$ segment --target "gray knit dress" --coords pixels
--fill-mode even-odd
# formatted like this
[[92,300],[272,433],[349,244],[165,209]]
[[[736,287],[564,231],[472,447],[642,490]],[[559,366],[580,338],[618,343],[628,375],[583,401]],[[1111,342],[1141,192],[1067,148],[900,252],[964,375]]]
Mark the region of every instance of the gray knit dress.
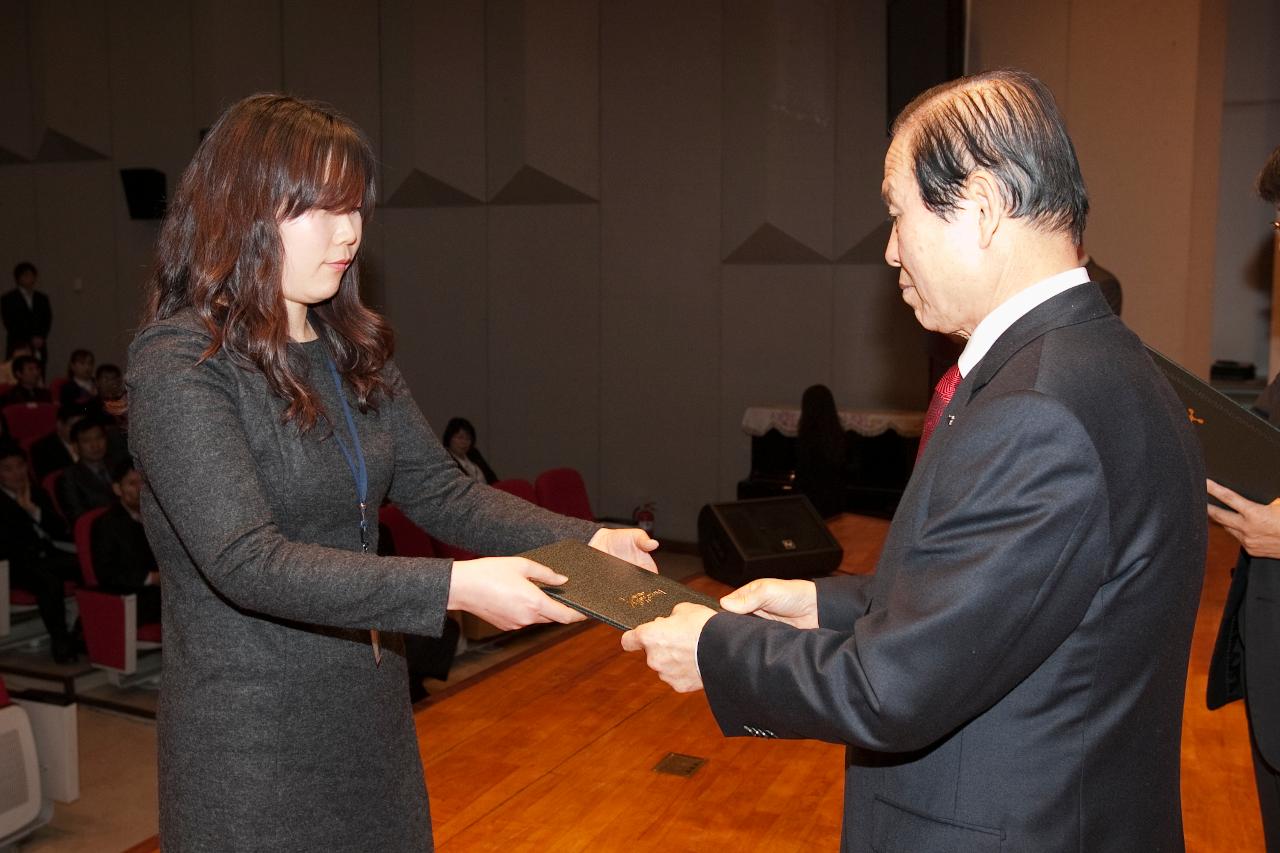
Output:
[[[162,573],[164,668],[158,720],[160,836],[165,851],[318,850],[419,851],[432,849],[428,803],[412,718],[400,632],[438,636],[444,624],[451,561],[376,557],[376,510],[371,512],[371,553],[361,555],[355,482],[326,420],[306,435],[280,420],[284,407],[260,374],[236,367],[221,353],[197,365],[209,339],[189,311],[143,329],[132,344],[129,362],[130,448],[145,479],[143,520]],[[385,372],[396,394],[365,415],[350,401],[368,467],[370,508],[388,497],[431,534],[480,553],[508,554],[567,537],[587,539],[596,526],[553,514],[463,477],[430,430],[393,364]],[[347,433],[322,342],[291,345],[342,436]],[[382,631],[383,661],[375,667],[369,628]]]

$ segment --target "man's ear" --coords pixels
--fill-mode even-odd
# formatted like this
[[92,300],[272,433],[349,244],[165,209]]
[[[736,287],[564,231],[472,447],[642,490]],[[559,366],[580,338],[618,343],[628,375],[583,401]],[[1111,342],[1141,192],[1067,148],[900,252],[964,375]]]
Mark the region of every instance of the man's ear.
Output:
[[964,196],[971,205],[977,216],[978,231],[981,248],[985,249],[989,247],[1001,225],[1005,214],[1004,201],[997,181],[989,171],[978,169],[971,174],[965,184]]

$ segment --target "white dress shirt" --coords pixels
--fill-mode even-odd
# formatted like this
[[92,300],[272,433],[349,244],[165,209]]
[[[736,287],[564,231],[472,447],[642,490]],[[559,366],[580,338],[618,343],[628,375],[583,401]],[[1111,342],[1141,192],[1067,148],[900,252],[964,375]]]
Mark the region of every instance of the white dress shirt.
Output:
[[1088,274],[1084,267],[1077,267],[1052,276],[1027,287],[1008,299],[984,318],[975,328],[958,360],[958,367],[962,377],[966,376],[986,354],[1002,334],[1019,319],[1044,302],[1071,288],[1089,282]]

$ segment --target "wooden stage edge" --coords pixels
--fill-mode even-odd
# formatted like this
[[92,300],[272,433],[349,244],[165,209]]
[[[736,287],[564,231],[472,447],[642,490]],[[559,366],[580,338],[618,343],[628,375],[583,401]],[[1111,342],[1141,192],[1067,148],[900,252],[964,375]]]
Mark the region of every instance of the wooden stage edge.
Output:
[[[588,624],[554,634],[524,653],[434,694],[416,707],[415,720],[431,802],[436,849],[442,853],[487,851],[700,851],[730,848],[743,853],[838,850],[844,750],[832,744],[722,737],[701,694],[675,695],[646,668],[642,656],[620,652],[618,631],[605,625]],[[1247,853],[1264,851],[1242,703],[1210,713],[1203,704],[1208,662],[1236,554],[1235,542],[1221,529],[1211,525],[1206,577],[1197,618],[1184,702],[1181,778],[1186,849],[1192,853]],[[889,524],[881,519],[844,515],[830,523],[846,552],[840,571],[863,574],[873,566]],[[671,752],[695,757],[705,762],[688,778],[657,772],[656,765]],[[702,576],[689,584],[713,595],[728,588]],[[125,853],[152,853],[160,848],[154,837]]]

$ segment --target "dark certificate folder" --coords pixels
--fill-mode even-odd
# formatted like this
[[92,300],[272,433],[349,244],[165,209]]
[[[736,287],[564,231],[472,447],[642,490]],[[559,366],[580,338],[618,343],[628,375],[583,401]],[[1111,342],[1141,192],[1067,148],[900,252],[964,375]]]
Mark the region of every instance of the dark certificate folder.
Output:
[[721,610],[717,600],[692,590],[679,582],[651,572],[578,541],[565,540],[517,555],[551,568],[569,579],[564,585],[542,587],[549,596],[593,618],[627,631],[659,617],[669,616],[677,603],[690,602]]
[[1164,374],[1183,403],[1202,445],[1207,476],[1253,501],[1265,504],[1280,496],[1280,429],[1238,404],[1174,362],[1148,347],[1151,357]]

